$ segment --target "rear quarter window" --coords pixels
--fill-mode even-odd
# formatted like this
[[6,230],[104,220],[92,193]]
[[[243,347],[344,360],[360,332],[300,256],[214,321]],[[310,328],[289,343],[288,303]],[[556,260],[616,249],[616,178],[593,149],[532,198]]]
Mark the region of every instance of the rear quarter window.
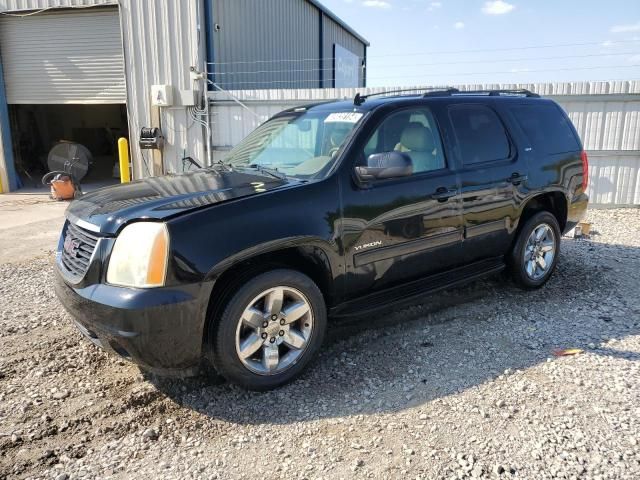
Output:
[[543,104],[539,105],[521,105],[510,107],[517,122],[531,142],[534,149],[548,154],[555,154],[576,151],[582,149],[572,129],[568,119],[556,105],[550,104]]

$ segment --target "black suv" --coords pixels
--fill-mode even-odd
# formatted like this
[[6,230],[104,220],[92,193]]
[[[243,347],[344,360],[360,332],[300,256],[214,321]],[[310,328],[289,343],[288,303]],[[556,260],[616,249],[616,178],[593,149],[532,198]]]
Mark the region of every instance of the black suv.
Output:
[[263,390],[276,387],[296,378],[317,354],[327,328],[327,318],[366,313],[507,268],[522,288],[538,288],[548,280],[558,261],[561,234],[574,227],[587,211],[587,159],[573,125],[556,103],[526,91],[462,91],[447,89],[419,95],[371,96],[294,108],[280,113],[254,131],[217,164],[191,173],[150,178],[92,192],[69,204],[57,254],[57,294],[76,321],[81,332],[93,342],[162,375],[195,373],[203,368],[218,372],[230,381],[250,389]]

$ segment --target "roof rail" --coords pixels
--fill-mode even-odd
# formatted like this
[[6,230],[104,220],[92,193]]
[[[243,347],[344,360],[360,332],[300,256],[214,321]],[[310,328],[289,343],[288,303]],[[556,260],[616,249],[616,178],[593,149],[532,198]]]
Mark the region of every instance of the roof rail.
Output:
[[[423,87],[421,88],[416,88],[393,90],[369,94],[367,95],[361,95],[360,93],[356,93],[353,101],[354,105],[359,106],[363,104],[369,97],[377,96],[390,95],[399,93],[416,92],[425,91],[429,92],[454,93],[459,91],[455,88],[449,87]],[[420,93],[414,93],[417,95]]]
[[458,91],[452,94],[455,95],[477,95],[500,96],[502,95],[507,96],[523,96],[535,98],[540,98],[540,95],[537,94],[526,89],[488,89],[486,90],[476,90]]

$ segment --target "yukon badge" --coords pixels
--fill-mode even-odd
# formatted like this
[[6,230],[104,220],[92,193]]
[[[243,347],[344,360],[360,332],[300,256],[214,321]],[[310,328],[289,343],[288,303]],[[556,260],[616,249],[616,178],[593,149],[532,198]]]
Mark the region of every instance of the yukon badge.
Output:
[[377,241],[373,242],[357,246],[353,247],[355,251],[359,251],[363,249],[379,246],[382,246],[382,241]]

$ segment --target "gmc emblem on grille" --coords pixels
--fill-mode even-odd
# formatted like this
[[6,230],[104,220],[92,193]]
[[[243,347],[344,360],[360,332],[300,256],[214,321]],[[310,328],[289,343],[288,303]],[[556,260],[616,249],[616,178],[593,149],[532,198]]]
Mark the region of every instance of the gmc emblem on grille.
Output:
[[80,245],[79,241],[69,236],[67,236],[63,244],[64,251],[68,253],[73,258],[77,257]]

